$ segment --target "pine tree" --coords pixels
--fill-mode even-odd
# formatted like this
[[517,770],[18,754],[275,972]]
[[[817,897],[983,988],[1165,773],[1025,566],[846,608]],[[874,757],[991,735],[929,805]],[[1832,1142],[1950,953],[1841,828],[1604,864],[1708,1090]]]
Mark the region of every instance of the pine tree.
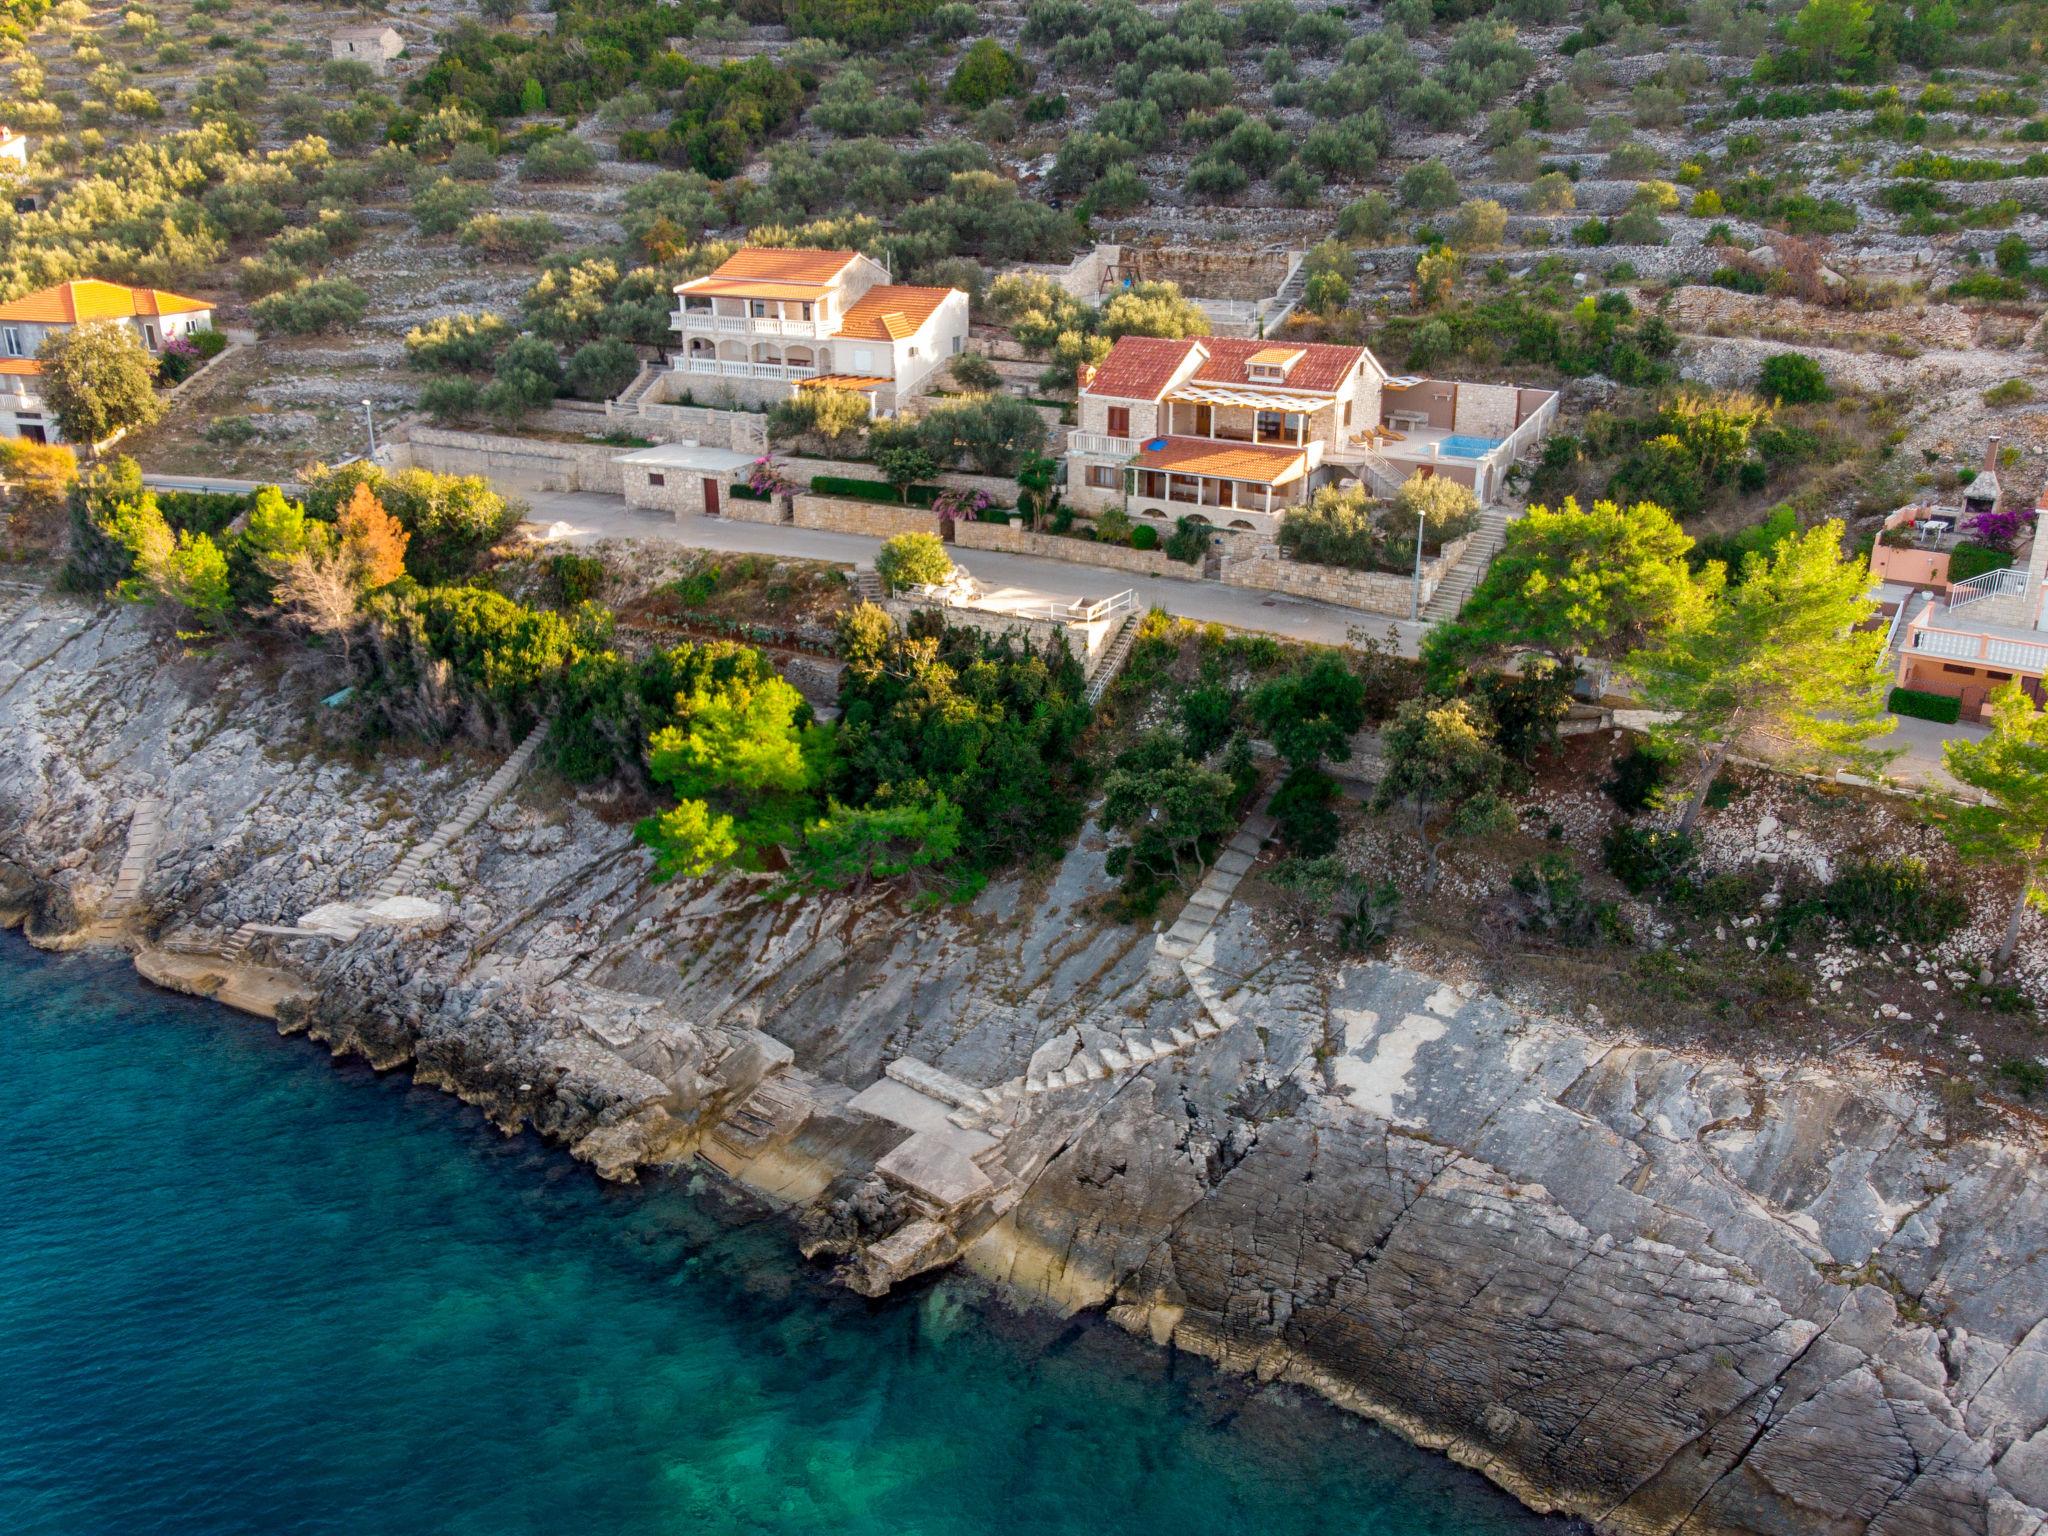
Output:
[[1951,776],[1988,796],[1988,803],[1958,807],[1944,824],[1944,831],[1959,855],[1969,861],[2007,866],[2019,875],[2018,887],[1994,968],[2003,972],[2016,950],[2022,916],[2028,904],[2048,911],[2048,882],[2042,877],[2048,861],[2048,720],[2015,681],[1997,690],[1991,697],[1992,733],[1982,740],[1952,740],[1944,743],[1944,763]]
[[1833,761],[1873,769],[1889,756],[1867,746],[1896,723],[1883,710],[1888,681],[1877,668],[1885,643],[1881,630],[1860,628],[1876,610],[1871,594],[1876,580],[1861,561],[1842,555],[1842,524],[1832,521],[1781,542],[1768,560],[1754,552],[1745,558],[1741,582],[1729,586],[1719,564],[1708,567],[1702,602],[1626,663],[1647,705],[1677,715],[1654,735],[1699,754],[1696,776],[1680,830],[1691,831],[1717,773],[1738,741],[1768,737],[1789,745],[1793,756],[1814,766]]
[[1646,641],[1652,631],[1678,618],[1699,596],[1685,557],[1694,544],[1664,508],[1646,501],[1626,506],[1604,499],[1585,511],[1570,497],[1558,509],[1531,505],[1524,517],[1508,525],[1504,545],[1455,622],[1430,634],[1425,657],[1437,679],[1480,656],[1523,647],[1543,652],[1569,670],[1584,656],[1617,654]]

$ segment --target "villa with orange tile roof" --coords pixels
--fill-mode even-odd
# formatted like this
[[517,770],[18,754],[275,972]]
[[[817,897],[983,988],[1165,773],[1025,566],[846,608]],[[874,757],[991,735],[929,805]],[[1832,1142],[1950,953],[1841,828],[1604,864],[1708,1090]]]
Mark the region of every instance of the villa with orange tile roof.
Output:
[[893,284],[883,266],[856,252],[751,247],[737,252],[711,274],[677,285],[678,306],[670,320],[680,339],[669,390],[760,405],[784,398],[795,388],[838,387],[866,394],[877,415],[891,415],[934,370],[964,349],[969,323],[967,294],[959,289]]
[[1514,460],[1542,439],[1558,408],[1554,391],[1389,375],[1369,349],[1357,346],[1212,337],[1181,339],[1123,337],[1082,381],[1077,428],[1069,438],[1067,500],[1083,513],[1121,508],[1133,516],[1170,523],[1180,516],[1270,536],[1286,509],[1304,504],[1318,488],[1350,479],[1388,496],[1412,473],[1441,474],[1473,488],[1483,504],[1499,498]]
[[151,353],[160,353],[168,341],[213,329],[213,302],[154,288],[137,287],[83,278],[39,290],[0,305],[0,436],[21,436],[36,441],[59,441],[60,435],[41,398],[37,352],[49,335],[95,321],[108,321],[127,326]]

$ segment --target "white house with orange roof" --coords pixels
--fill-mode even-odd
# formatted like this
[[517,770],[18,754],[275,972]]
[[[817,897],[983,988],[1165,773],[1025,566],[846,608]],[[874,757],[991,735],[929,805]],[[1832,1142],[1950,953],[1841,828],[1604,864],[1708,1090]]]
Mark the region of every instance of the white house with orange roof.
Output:
[[1170,521],[1184,515],[1221,526],[1271,534],[1286,509],[1305,503],[1317,488],[1349,479],[1365,481],[1377,494],[1390,494],[1412,473],[1440,474],[1473,488],[1483,504],[1499,498],[1513,462],[1546,433],[1558,407],[1554,391],[1390,375],[1367,347],[1212,337],[1179,339],[1123,337],[1100,365],[1082,375],[1077,427],[1068,440],[1068,501],[1086,513],[1120,507],[1134,516]]
[[737,252],[712,273],[676,286],[678,304],[670,319],[681,343],[672,363],[678,386],[700,396],[726,394],[746,403],[769,403],[800,387],[838,387],[867,395],[878,414],[891,414],[941,365],[964,349],[969,326],[968,297],[961,289],[893,284],[882,265],[856,252],[751,247]]
[[25,168],[30,158],[31,148],[28,136],[8,125],[0,125],[0,168],[11,167]]
[[45,410],[39,386],[41,367],[35,356],[49,335],[103,320],[128,327],[151,353],[160,353],[168,341],[213,329],[212,302],[153,288],[134,287],[85,278],[38,290],[0,305],[0,435],[26,437],[36,441],[60,441],[57,425]]

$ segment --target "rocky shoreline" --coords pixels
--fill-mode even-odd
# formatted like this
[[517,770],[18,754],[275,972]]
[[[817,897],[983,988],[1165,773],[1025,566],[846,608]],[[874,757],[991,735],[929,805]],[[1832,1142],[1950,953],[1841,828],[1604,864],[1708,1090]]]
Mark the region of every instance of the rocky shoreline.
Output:
[[[1610,1030],[1530,1014],[1453,979],[1281,950],[1237,903],[1183,965],[1089,909],[1109,883],[1090,835],[1051,874],[996,883],[965,911],[907,915],[880,896],[774,903],[746,881],[655,889],[601,798],[529,785],[424,864],[416,911],[344,934],[264,933],[223,959],[248,924],[288,928],[318,909],[357,904],[491,772],[506,745],[432,765],[390,755],[358,768],[297,747],[320,681],[164,658],[136,615],[50,598],[21,612],[0,638],[0,914],[42,944],[126,943],[151,979],[249,1009],[554,1137],[610,1178],[695,1159],[788,1210],[801,1249],[871,1295],[938,1264],[964,1263],[1024,1305],[1104,1309],[1124,1327],[1262,1378],[1296,1381],[1482,1471],[1528,1503],[1628,1532],[2040,1532],[2048,1504],[2048,1191],[2037,1146],[2017,1133],[1959,1133],[1910,1072],[1875,1061],[1741,1061],[1646,1046]],[[147,848],[130,836],[160,806]]]

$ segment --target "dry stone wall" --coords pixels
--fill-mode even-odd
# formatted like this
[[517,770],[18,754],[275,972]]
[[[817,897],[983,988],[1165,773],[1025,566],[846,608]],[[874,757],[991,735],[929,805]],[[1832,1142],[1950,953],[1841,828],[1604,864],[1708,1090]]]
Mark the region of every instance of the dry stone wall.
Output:
[[1008,525],[963,521],[956,525],[955,544],[957,549],[986,550],[1047,558],[1153,577],[1191,581],[1202,580],[1201,567],[1173,560],[1160,551],[1140,551],[1127,546],[1041,534]]
[[441,473],[485,476],[501,489],[527,492],[588,491],[622,496],[625,478],[617,457],[625,451],[613,445],[564,443],[510,436],[414,426],[386,446],[389,460],[400,467],[418,467]]
[[912,532],[940,533],[940,519],[930,510],[808,494],[798,494],[793,498],[795,527],[885,539]]

